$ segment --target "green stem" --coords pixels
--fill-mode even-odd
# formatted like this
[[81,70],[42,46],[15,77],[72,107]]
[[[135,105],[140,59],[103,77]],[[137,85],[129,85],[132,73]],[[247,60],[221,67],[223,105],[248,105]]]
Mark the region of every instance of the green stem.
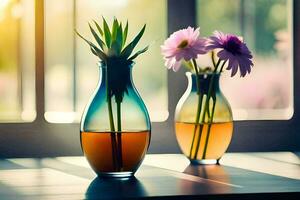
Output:
[[[220,59],[219,59],[216,65],[212,74],[211,79],[209,85],[208,93],[205,101],[204,107],[204,111],[202,115],[202,116],[201,120],[202,119],[201,123],[203,127],[205,120],[205,115],[207,111],[207,109],[209,105],[209,101],[211,96],[212,88],[214,80],[214,77],[217,71],[219,65],[221,61]],[[199,137],[197,142],[197,146],[196,151],[194,157],[195,160],[198,154],[201,138],[202,137]],[[201,136],[202,134],[202,132],[203,128],[198,130],[201,131]]]
[[113,116],[112,107],[111,97],[109,87],[110,89],[108,79],[108,70],[106,70],[106,96],[108,105],[108,109],[109,119],[111,132],[115,132],[114,120]]
[[111,101],[108,101],[109,118],[110,120],[111,136],[112,153],[113,164],[115,169],[115,170],[119,171],[118,163],[117,152],[117,143],[116,138],[114,125],[113,120],[112,108]]
[[206,138],[203,152],[202,159],[205,159],[206,158],[206,154],[209,140],[210,132],[213,120],[215,108],[216,103],[216,99],[214,99],[213,102],[212,112],[212,116],[211,117],[208,125]]
[[193,65],[195,70],[196,76],[196,82],[197,90],[197,94],[200,94],[200,81],[198,75],[199,77],[199,73],[196,61],[195,59],[192,59]]
[[109,119],[111,132],[115,132],[114,121],[113,117],[112,108],[111,98],[109,98],[107,99],[108,105]]
[[211,114],[209,108],[210,107],[208,103],[208,105],[206,109],[207,115],[209,119],[211,116]]
[[189,157],[192,158],[193,156],[192,154],[195,141],[197,129],[200,118],[201,108],[202,106],[203,96],[202,94],[200,95],[199,93],[198,98],[197,112],[196,117],[194,130],[192,142],[191,146],[190,151]]
[[193,159],[196,159],[197,157],[197,155],[199,150],[202,134],[203,129],[204,125],[203,127],[204,124],[202,123],[198,126],[200,126],[199,129],[198,135],[199,135],[196,146],[195,151],[195,155],[194,153]]
[[194,69],[195,69],[196,77],[196,83],[198,99],[197,111],[196,115],[194,131],[193,137],[191,145],[189,157],[191,158],[193,157],[192,153],[193,153],[194,142],[196,137],[197,127],[199,123],[201,110],[202,104],[203,95],[201,94],[200,93],[200,86],[199,73],[196,61],[194,58],[192,61]]
[[[213,120],[214,114],[215,109],[216,99],[213,100],[213,105],[212,109],[211,116],[209,114],[209,120],[210,120],[208,124],[207,133],[205,142],[204,147],[202,158],[203,159],[207,158],[206,157],[206,154],[209,140],[210,132]],[[223,61],[222,66],[221,64],[221,68],[219,72],[220,73],[222,72],[225,65],[226,61]],[[218,65],[221,63],[219,61],[215,71],[217,72]],[[209,93],[209,99],[211,95],[211,94],[210,90],[208,93]],[[209,111],[209,106],[207,109],[208,113]],[[213,81],[212,79],[211,82]]]
[[223,69],[225,65],[226,61],[225,62],[224,60],[219,73],[222,73]]
[[117,130],[118,146],[118,150],[119,166],[121,171],[123,170],[122,153],[122,136],[121,119],[121,102],[117,102],[117,126],[118,132]]
[[217,63],[214,67],[216,67],[214,69],[214,73],[218,72],[217,71],[217,69],[221,61],[220,58]]
[[214,68],[216,68],[215,56],[215,52],[213,50],[211,53],[211,57]]
[[106,72],[106,92],[108,108],[109,119],[111,134],[111,139],[112,151],[112,155],[113,165],[116,171],[117,170],[118,172],[118,164],[116,156],[116,150],[117,144],[116,146],[115,130],[113,114],[112,110],[112,106],[111,97],[109,93],[108,75],[108,72]]

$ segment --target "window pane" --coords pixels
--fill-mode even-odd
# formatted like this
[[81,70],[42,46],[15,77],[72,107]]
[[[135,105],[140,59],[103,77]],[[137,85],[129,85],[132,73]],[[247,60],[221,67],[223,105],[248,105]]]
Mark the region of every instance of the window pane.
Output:
[[[208,36],[215,30],[219,30],[226,32],[242,35],[247,44],[252,51],[254,56],[254,66],[250,75],[244,78],[237,77],[231,78],[228,72],[223,75],[221,86],[225,94],[232,106],[235,119],[288,119],[292,117],[293,113],[293,90],[292,39],[292,0],[254,0],[250,1],[246,0],[229,0],[225,1],[215,0],[197,0],[198,24],[201,28],[201,35]],[[209,58],[203,58],[206,62]]]
[[0,121],[4,122],[11,121],[32,121],[35,117],[35,101],[34,78],[34,0],[1,0],[0,5],[0,33],[1,37],[0,54]]
[[45,118],[51,121],[55,120],[63,122],[72,122],[75,116],[74,101],[73,102],[74,88],[74,81],[73,77],[74,71],[74,29],[73,14],[74,16],[73,7],[73,0],[46,0],[45,3],[45,101],[45,111],[46,109]]
[[56,0],[46,0],[46,77],[46,112],[45,116],[48,121],[56,122],[57,116],[60,116],[60,121],[68,122],[78,119],[82,112],[84,107],[98,82],[99,75],[98,59],[92,55],[88,46],[78,37],[74,37],[74,25],[81,34],[92,40],[87,23],[93,19],[97,19],[101,22],[101,16],[105,16],[110,24],[115,16],[126,24],[127,18],[130,23],[128,39],[132,39],[142,27],[144,23],[147,23],[146,32],[139,45],[138,48],[151,44],[149,51],[138,58],[133,69],[133,75],[135,84],[146,104],[148,108],[153,121],[162,121],[166,119],[168,115],[167,106],[167,73],[163,65],[163,60],[160,54],[160,46],[167,34],[167,25],[166,0],[155,1],[147,0],[116,0],[112,1],[102,0],[76,0],[75,3],[71,0],[64,1]]

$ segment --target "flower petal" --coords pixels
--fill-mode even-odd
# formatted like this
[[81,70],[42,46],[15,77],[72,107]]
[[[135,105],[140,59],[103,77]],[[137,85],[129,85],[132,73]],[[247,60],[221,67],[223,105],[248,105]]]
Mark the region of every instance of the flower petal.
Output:
[[[170,36],[164,43],[161,47],[161,52],[165,59],[168,59],[165,64],[169,69],[171,65],[174,70],[179,68],[180,64],[177,63],[183,59],[187,61],[197,58],[199,54],[204,54],[208,52],[206,48],[207,44],[207,39],[203,38],[200,37],[200,28],[195,29],[191,27],[188,27],[188,28],[177,31],[170,35]],[[187,43],[188,44],[182,46],[183,42]]]
[[232,69],[231,73],[231,77],[232,77],[237,73],[239,64],[237,60],[232,60],[231,71]]
[[232,34],[225,34],[219,31],[214,31],[212,36],[208,39],[208,44],[206,48],[209,51],[217,49],[221,49],[220,50],[217,54],[218,58],[225,61],[229,60],[227,70],[231,70],[231,76],[234,76],[237,72],[239,70],[242,77],[244,77],[246,74],[251,72],[251,68],[253,65],[252,60],[252,56],[250,51],[246,45],[242,38]]
[[217,55],[220,59],[225,61],[229,59],[230,55],[230,53],[223,49],[224,50],[220,50],[217,54]]
[[169,58],[171,59],[165,58],[164,57],[165,61],[165,66],[169,69],[174,69],[172,70],[176,72],[177,71],[178,71],[181,65],[181,64],[180,60],[179,62],[175,60],[177,59],[173,58]]
[[176,72],[180,69],[181,66],[181,62],[175,62],[173,66],[173,71]]

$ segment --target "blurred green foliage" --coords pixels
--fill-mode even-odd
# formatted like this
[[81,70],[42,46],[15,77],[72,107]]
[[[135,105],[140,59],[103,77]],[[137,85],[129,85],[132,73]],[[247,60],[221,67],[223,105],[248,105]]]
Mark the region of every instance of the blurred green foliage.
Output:
[[249,46],[258,54],[273,54],[275,51],[274,46],[276,42],[276,35],[275,37],[276,31],[287,30],[288,26],[288,15],[290,11],[289,4],[290,0],[197,0],[197,16],[198,24],[201,28],[201,34],[207,36],[211,35],[214,30],[218,30],[235,34],[241,35],[250,43]]

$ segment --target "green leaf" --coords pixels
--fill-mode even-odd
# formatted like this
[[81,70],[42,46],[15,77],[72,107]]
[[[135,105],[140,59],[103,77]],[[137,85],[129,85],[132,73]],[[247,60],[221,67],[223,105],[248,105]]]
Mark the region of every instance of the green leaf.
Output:
[[132,56],[127,60],[133,60],[141,54],[145,52],[149,49],[149,46],[146,46],[146,47],[138,51]]
[[94,20],[93,21],[95,24],[101,36],[103,36],[103,32],[99,24]]
[[131,54],[137,44],[141,38],[144,33],[146,27],[146,23],[138,34],[133,40],[131,43],[129,43],[127,47],[122,51],[121,56],[125,58],[128,58]]
[[110,53],[114,55],[118,55],[119,56],[121,52],[123,45],[122,47],[123,38],[123,34],[122,25],[121,23],[119,24],[118,25],[116,29],[116,34],[115,38],[112,42],[111,48],[111,52]]
[[98,56],[97,52],[91,47],[90,48],[90,49],[94,55]]
[[106,59],[107,59],[105,54],[100,50],[94,47],[90,46],[92,53],[100,58],[101,60],[106,61]]
[[95,56],[97,54],[98,57],[103,60],[106,60],[106,56],[98,47],[88,40],[86,39],[80,34],[75,30],[76,34],[85,41],[85,42],[89,44],[90,48],[94,50],[93,52],[92,50],[92,53],[96,52]]
[[115,18],[113,23],[112,30],[112,40],[113,42],[116,38],[117,32],[119,25],[119,24],[116,18]]
[[128,22],[127,20],[126,24],[123,35],[123,39],[122,46],[124,46],[125,45],[128,33]]
[[109,49],[111,46],[111,35],[110,30],[106,21],[104,17],[102,17],[103,19],[103,25],[105,39],[106,45]]
[[118,42],[119,43],[121,44],[121,49],[123,46],[123,31],[122,24],[121,22],[118,28],[116,39]]
[[117,29],[116,38],[116,40],[115,40],[118,45],[118,53],[120,53],[122,49],[123,45],[123,34],[122,25],[121,22]]
[[118,24],[118,27],[116,29],[116,34],[115,38],[116,37],[112,42],[112,44],[110,50],[110,55],[119,56],[121,52],[122,48],[122,36],[123,38],[122,31],[122,26],[120,23],[120,27]]
[[91,26],[89,22],[89,27],[95,39],[103,51],[104,49],[104,44],[100,37],[98,35],[95,31]]
[[194,72],[194,67],[191,61],[185,61],[183,58],[182,63],[184,67],[186,67],[187,70],[193,72]]

